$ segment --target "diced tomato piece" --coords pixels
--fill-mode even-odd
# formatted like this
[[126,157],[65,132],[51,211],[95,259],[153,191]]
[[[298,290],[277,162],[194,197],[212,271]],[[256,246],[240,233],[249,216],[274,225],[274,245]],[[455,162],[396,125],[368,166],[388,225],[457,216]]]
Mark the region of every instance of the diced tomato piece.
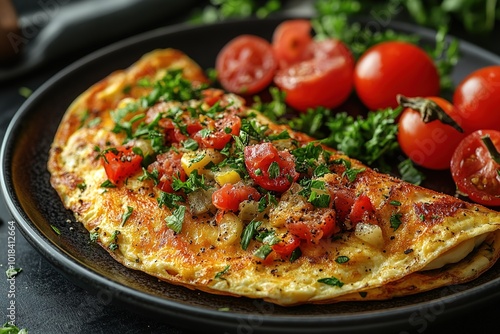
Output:
[[292,220],[286,224],[288,231],[295,236],[310,243],[317,243],[321,239],[331,236],[335,232],[336,226],[336,213],[334,209],[326,208],[320,211],[310,215],[306,219],[300,220]]
[[222,210],[238,211],[240,203],[246,200],[251,200],[258,201],[261,196],[259,192],[253,187],[240,184],[232,184],[228,183],[223,185],[220,189],[216,190],[212,195],[212,201],[215,207]]
[[170,193],[173,193],[172,184],[174,177],[186,182],[187,177],[185,172],[181,164],[181,160],[182,154],[173,150],[168,150],[170,151],[164,153],[157,156],[157,160],[148,166],[148,172],[153,173],[156,169],[158,172],[158,179],[159,181],[157,187],[163,191]]
[[196,133],[193,137],[202,147],[208,148],[212,148],[220,150],[224,148],[227,143],[229,143],[233,135],[238,136],[241,126],[241,119],[237,115],[233,114],[228,114],[221,118],[215,121],[208,121],[208,128],[209,132],[205,133],[201,130]]
[[244,153],[245,163],[250,176],[257,184],[265,189],[280,192],[286,191],[298,178],[299,174],[295,169],[295,162],[293,156],[287,151],[279,151],[270,143],[263,143],[245,147]]
[[353,191],[344,189],[340,189],[335,191],[333,198],[334,207],[336,211],[337,218],[340,223],[344,222],[348,218],[355,200],[355,195]]
[[102,161],[106,174],[109,180],[115,185],[136,173],[137,171],[141,170],[141,164],[143,157],[133,152],[132,148],[128,147],[120,147],[115,149],[107,150],[104,154]]
[[298,247],[299,247],[301,242],[299,238],[295,236],[290,234],[287,238],[287,240],[283,240],[278,243],[273,245],[272,249],[282,257],[286,257],[290,256],[293,251]]
[[359,197],[357,197],[353,205],[350,213],[349,218],[354,227],[358,222],[366,222],[372,220],[375,211],[373,206],[369,197],[362,193]]
[[210,88],[202,91],[203,101],[209,105],[210,106],[212,106],[220,100],[223,96],[224,95],[224,91],[220,89]]

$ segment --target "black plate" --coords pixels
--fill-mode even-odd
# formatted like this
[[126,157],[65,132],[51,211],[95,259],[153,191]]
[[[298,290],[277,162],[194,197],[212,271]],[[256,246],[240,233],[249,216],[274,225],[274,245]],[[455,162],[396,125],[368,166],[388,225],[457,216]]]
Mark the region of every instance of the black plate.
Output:
[[[286,308],[256,300],[212,295],[168,284],[137,271],[130,270],[117,263],[102,248],[88,241],[88,234],[81,225],[70,221],[74,218],[64,207],[49,183],[49,174],[46,169],[49,147],[63,113],[72,101],[88,87],[115,70],[127,67],[145,53],[157,48],[173,47],[184,51],[205,68],[213,67],[215,56],[222,46],[233,37],[245,33],[257,34],[269,39],[280,19],[259,21],[241,21],[197,27],[176,26],[155,30],[110,46],[88,56],[60,72],[31,96],[16,114],[7,131],[1,153],[1,169],[2,189],[9,208],[27,240],[61,272],[75,283],[96,293],[98,298],[126,303],[173,324],[186,328],[218,329],[238,333],[274,332],[293,333],[306,332],[310,333],[355,331],[384,329],[401,330],[413,323],[411,318],[423,311],[439,312],[441,319],[498,297],[500,293],[500,263],[478,279],[468,284],[447,287],[413,296],[378,302],[342,303],[327,305],[308,305]],[[453,76],[455,83],[475,69],[492,64],[500,64],[500,58],[470,44],[461,42],[463,56]],[[434,32],[409,25],[392,24],[393,29],[421,34],[423,42],[433,43]],[[58,226],[62,235],[55,234],[50,225]]]

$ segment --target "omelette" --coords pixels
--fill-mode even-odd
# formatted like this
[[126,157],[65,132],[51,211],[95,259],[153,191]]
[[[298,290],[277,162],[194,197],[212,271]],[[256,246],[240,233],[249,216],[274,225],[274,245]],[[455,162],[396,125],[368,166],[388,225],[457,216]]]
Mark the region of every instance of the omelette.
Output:
[[351,158],[283,125],[275,124],[258,112],[247,107],[241,97],[211,87],[202,69],[186,55],[174,48],[149,52],[127,69],[114,72],[82,93],[69,107],[63,117],[52,144],[48,164],[52,185],[65,205],[88,230],[90,240],[100,245],[117,261],[129,268],[141,271],[170,283],[211,293],[262,299],[284,306],[345,301],[380,300],[403,296],[474,279],[493,265],[500,254],[500,214],[487,208],[405,182],[374,170]]

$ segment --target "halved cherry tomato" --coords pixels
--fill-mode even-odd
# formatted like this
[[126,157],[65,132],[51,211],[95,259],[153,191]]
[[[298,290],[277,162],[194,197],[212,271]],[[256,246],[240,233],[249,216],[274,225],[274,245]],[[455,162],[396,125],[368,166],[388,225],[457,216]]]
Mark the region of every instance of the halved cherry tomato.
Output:
[[[493,206],[500,206],[500,154],[497,153],[500,149],[500,131],[490,130],[478,130],[467,136],[458,146],[453,155],[451,162],[451,172],[459,191],[467,195],[473,201],[484,205]],[[496,152],[492,155],[482,140],[483,136],[489,136]]]
[[371,202],[370,198],[365,194],[361,194],[361,195],[357,197],[351,209],[349,216],[351,223],[354,225],[360,222],[367,222],[371,220],[375,211]]
[[163,191],[170,193],[173,193],[172,183],[174,178],[178,178],[182,181],[186,181],[187,177],[186,173],[182,167],[181,162],[182,153],[176,152],[174,150],[170,150],[159,155],[158,154],[156,161],[150,164],[147,169],[151,174],[156,170],[158,173],[158,181],[157,187]]
[[216,59],[216,69],[220,83],[228,91],[244,95],[249,95],[254,94],[262,90],[272,82],[273,77],[278,65],[276,60],[270,43],[261,37],[250,35],[240,35],[232,40],[221,49]]
[[328,39],[308,44],[312,57],[294,64],[277,72],[275,76],[274,81],[278,87],[286,93],[285,101],[294,108],[300,111],[305,112],[309,108],[313,108],[321,106],[329,108],[333,108],[338,106],[346,100],[352,91],[353,83],[354,60],[349,48],[340,41],[335,39]]
[[207,127],[209,131],[207,134],[200,130],[192,137],[203,147],[210,148],[214,148],[220,150],[224,148],[227,143],[231,140],[233,135],[239,135],[240,130],[241,126],[241,119],[237,116],[233,114],[228,114],[223,117],[215,121],[211,120],[207,121],[208,125]]
[[115,185],[141,170],[141,164],[143,157],[133,152],[132,148],[128,147],[118,147],[118,148],[107,150],[104,154],[102,161],[108,179]]
[[500,65],[495,65],[482,68],[468,75],[456,88],[453,98],[453,103],[459,112],[459,116],[463,119],[463,127],[466,133],[470,133],[476,130],[485,129],[490,129],[500,131]]
[[348,218],[355,201],[355,194],[353,190],[347,189],[340,189],[335,191],[333,198],[333,205],[336,211],[337,220],[342,223]]
[[295,169],[295,162],[293,157],[289,151],[278,151],[275,146],[268,142],[245,147],[244,154],[245,164],[250,176],[257,184],[265,189],[280,192],[286,191],[298,178],[299,174]]
[[[403,152],[415,163],[426,168],[438,170],[449,169],[452,155],[456,148],[466,135],[449,125],[444,123],[437,119],[426,123],[423,121],[421,112],[412,108],[405,108],[400,117],[398,124],[398,141]],[[438,97],[430,97],[426,99],[417,99],[419,104],[415,104],[414,108],[430,110],[434,108],[432,102],[436,104],[450,117],[454,120],[458,120],[457,111],[455,107],[445,99]],[[457,123],[461,126],[463,122]]]
[[288,20],[278,25],[273,34],[272,45],[276,58],[281,69],[289,67],[293,64],[312,57],[311,51],[308,44],[312,43],[311,28],[311,24],[310,20],[297,19],[293,20]]
[[437,69],[432,60],[420,47],[410,43],[399,41],[389,41],[380,43],[370,48],[361,56],[356,65],[354,73],[354,84],[356,92],[363,104],[371,110],[376,110],[390,107],[394,108],[398,105],[396,97],[399,93],[407,97],[428,96],[437,96],[440,89],[440,81]]
[[228,183],[223,185],[220,189],[216,190],[212,195],[212,201],[215,207],[219,209],[224,210],[238,211],[240,203],[246,200],[251,200],[258,201],[261,196],[260,194],[254,187],[241,184],[232,184]]
[[286,240],[283,240],[278,243],[273,245],[272,249],[282,257],[286,257],[291,255],[290,254],[298,247],[299,247],[301,242],[299,238],[298,238],[293,235],[289,234]]

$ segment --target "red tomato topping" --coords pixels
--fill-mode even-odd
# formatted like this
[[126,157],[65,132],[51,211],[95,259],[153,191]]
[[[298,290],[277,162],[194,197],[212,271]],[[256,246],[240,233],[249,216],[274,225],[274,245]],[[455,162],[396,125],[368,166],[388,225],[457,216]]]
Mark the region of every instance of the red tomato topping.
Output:
[[[465,136],[465,135],[449,125],[437,120],[426,123],[423,121],[420,112],[410,108],[406,108],[401,115],[398,124],[398,141],[403,152],[415,163],[426,168],[439,170],[449,169],[451,158],[456,148]],[[456,108],[449,102],[439,97],[429,97],[428,99],[434,102],[445,111],[446,114],[455,120],[459,119]]]
[[377,44],[366,51],[357,62],[354,73],[354,84],[357,94],[363,103],[371,110],[376,110],[390,107],[394,108],[398,105],[396,97],[399,93],[407,97],[428,96],[437,96],[440,90],[440,82],[438,72],[433,61],[424,50],[410,43],[399,41],[390,41]]
[[164,153],[157,156],[157,160],[148,166],[148,171],[151,173],[157,170],[159,182],[157,186],[161,190],[169,193],[173,193],[172,184],[174,177],[179,179],[183,181],[186,181],[187,176],[181,164],[182,153],[176,152],[174,150],[170,150]]
[[124,147],[120,147],[115,149],[109,150],[105,152],[102,161],[106,174],[109,180],[115,185],[136,173],[141,169],[142,156],[138,155],[133,152],[132,148]]
[[335,191],[333,198],[333,205],[336,211],[336,215],[339,222],[344,222],[348,218],[355,200],[355,195],[353,191],[345,189],[340,189]]
[[280,192],[284,192],[298,179],[299,175],[295,169],[295,162],[293,156],[287,151],[279,151],[270,143],[263,143],[245,147],[244,154],[245,164],[250,176],[257,184],[265,189]]
[[322,41],[314,42],[309,44],[310,52],[312,57],[294,64],[284,69],[279,70],[276,74],[274,80],[277,86],[286,93],[285,101],[291,106],[304,113],[309,108],[314,108],[320,106],[331,108],[337,107],[345,101],[352,91],[353,83],[354,60],[349,48],[340,41],[335,39],[328,39]]
[[222,210],[238,211],[240,203],[246,200],[251,200],[258,201],[261,196],[259,192],[253,187],[240,184],[235,184],[235,185],[227,183],[223,185],[220,189],[216,190],[212,195],[212,201],[215,207]]
[[311,51],[308,44],[312,43],[311,30],[311,23],[309,20],[297,19],[295,20],[289,20],[285,21],[278,26],[273,33],[272,44],[273,49],[280,68],[287,68],[293,64],[312,57]]
[[272,249],[282,257],[286,257],[290,256],[293,251],[298,247],[299,247],[301,242],[299,238],[298,238],[293,235],[288,235],[287,240],[283,240],[278,243],[273,245]]
[[321,209],[308,217],[311,219],[299,220],[293,220],[286,223],[288,231],[293,235],[309,243],[317,243],[320,239],[328,237],[334,233],[336,226],[336,213],[334,209],[327,208]]
[[453,104],[456,106],[463,121],[463,128],[466,133],[470,133],[476,130],[485,129],[490,129],[500,131],[500,66],[496,65],[482,68],[472,73],[463,80],[456,89],[453,98]]
[[277,68],[277,63],[270,43],[261,37],[250,35],[242,35],[235,38],[224,46],[217,56],[216,61],[216,69],[220,83],[227,90],[235,93],[251,95],[261,91],[271,83],[275,72]]
[[202,131],[198,131],[193,137],[202,147],[209,148],[214,148],[219,150],[223,149],[226,144],[231,140],[233,135],[237,136],[239,134],[241,126],[241,119],[237,116],[233,114],[229,114],[215,121],[211,120],[207,122],[208,124],[207,128],[209,131],[207,134]]
[[500,149],[500,131],[490,130],[478,130],[467,136],[458,146],[453,155],[451,162],[451,170],[453,178],[460,192],[466,194],[471,200],[484,205],[493,206],[500,206],[500,165],[498,156],[494,159],[492,155],[484,143],[481,138],[485,136],[489,136],[497,153]]
[[351,209],[349,216],[351,223],[354,225],[360,222],[367,222],[371,220],[375,211],[371,202],[370,198],[364,194],[362,194],[358,197],[357,197]]

